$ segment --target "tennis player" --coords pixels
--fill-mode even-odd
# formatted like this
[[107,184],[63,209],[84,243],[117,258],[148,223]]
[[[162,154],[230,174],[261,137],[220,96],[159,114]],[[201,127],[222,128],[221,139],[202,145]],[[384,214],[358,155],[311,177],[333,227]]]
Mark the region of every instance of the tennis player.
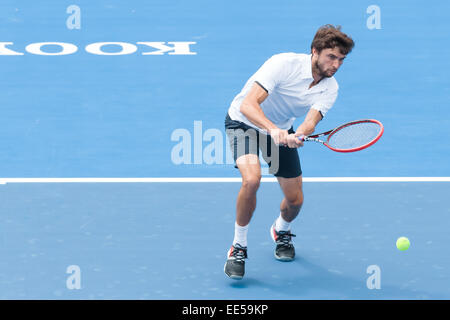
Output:
[[[303,203],[302,180],[302,172],[297,148],[304,146],[301,137],[313,133],[318,124],[334,104],[338,93],[338,84],[334,77],[347,55],[354,47],[354,41],[341,31],[340,26],[326,25],[319,28],[311,44],[311,54],[287,53],[276,54],[267,60],[249,79],[240,93],[235,97],[230,106],[225,121],[225,126],[236,166],[239,170],[242,177],[242,184],[237,197],[235,229],[233,243],[227,255],[227,259],[224,269],[226,275],[233,279],[242,279],[245,272],[245,260],[247,256],[247,235],[250,221],[256,206],[256,195],[261,181],[261,165],[259,159],[259,151],[269,166],[269,172],[277,178],[284,196],[281,202],[279,215],[269,230],[275,245],[274,257],[279,261],[292,261],[295,256],[295,249],[292,241],[291,224],[299,213]],[[293,128],[294,119],[305,116],[304,120],[295,131]]]

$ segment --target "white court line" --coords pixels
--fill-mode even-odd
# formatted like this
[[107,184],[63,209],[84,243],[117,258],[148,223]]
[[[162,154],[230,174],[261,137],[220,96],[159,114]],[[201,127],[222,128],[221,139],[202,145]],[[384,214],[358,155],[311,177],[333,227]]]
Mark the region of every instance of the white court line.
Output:
[[[241,182],[241,177],[230,178],[222,177],[194,178],[184,178],[180,177],[170,178],[164,178],[159,178],[0,178],[0,184],[15,183],[232,183]],[[303,182],[450,182],[450,177],[304,177]],[[264,182],[277,182],[276,178],[272,177],[263,177],[261,181]]]

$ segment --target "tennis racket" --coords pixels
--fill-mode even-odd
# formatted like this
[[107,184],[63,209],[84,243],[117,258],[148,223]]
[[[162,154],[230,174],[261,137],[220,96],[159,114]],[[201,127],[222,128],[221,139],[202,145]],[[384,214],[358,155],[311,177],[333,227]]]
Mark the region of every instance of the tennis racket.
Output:
[[[300,137],[298,138],[304,141],[312,141],[320,143],[332,150],[338,152],[353,152],[362,150],[372,145],[380,139],[384,131],[384,127],[380,121],[371,119],[366,119],[362,120],[358,120],[346,123],[332,130],[326,132]],[[325,141],[318,139],[319,137],[323,137],[328,136]]]

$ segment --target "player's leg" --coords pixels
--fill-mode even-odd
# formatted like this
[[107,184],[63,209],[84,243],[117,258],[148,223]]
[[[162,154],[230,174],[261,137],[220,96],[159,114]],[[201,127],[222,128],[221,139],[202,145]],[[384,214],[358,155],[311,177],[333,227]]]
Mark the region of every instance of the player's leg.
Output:
[[260,184],[261,176],[261,169],[259,160],[257,155],[253,154],[249,154],[241,156],[237,159],[236,164],[240,171],[242,178],[242,182],[240,190],[238,194],[236,206],[236,216],[234,237],[232,245],[228,252],[226,263],[224,267],[224,271],[231,279],[242,279],[245,273],[245,260],[247,257],[247,237],[248,227],[254,211],[256,207],[256,194]]
[[242,177],[242,184],[237,197],[236,204],[236,216],[233,243],[227,255],[227,260],[224,267],[225,274],[234,279],[242,279],[245,272],[245,264],[244,259],[247,258],[247,237],[248,227],[254,211],[256,207],[256,194],[260,184],[261,176],[261,168],[259,160],[258,143],[259,143],[256,130],[241,123],[228,119],[226,122],[227,133],[236,166],[239,170]]
[[261,167],[258,156],[254,154],[247,154],[237,159],[236,163],[242,177],[242,182],[240,190],[238,194],[236,206],[236,223],[240,226],[247,226],[251,219],[256,206],[256,197],[257,191],[260,185],[261,177]]
[[280,213],[278,217],[271,227],[270,232],[272,239],[276,242],[276,247],[274,253],[276,259],[283,261],[292,261],[295,256],[295,249],[291,238],[296,236],[291,233],[290,224],[299,214],[303,201],[302,178],[302,172],[297,149],[285,147],[279,147],[278,150],[278,167],[274,175],[276,176],[282,190],[284,197],[280,205]]
[[[298,176],[300,177],[290,178],[277,177],[277,179],[284,195],[283,199],[280,206],[280,223],[276,226],[283,230],[288,230],[290,223],[296,218],[299,213],[303,203],[302,176]],[[283,223],[283,225],[280,224]]]
[[295,257],[295,248],[291,238],[296,236],[291,233],[290,223],[296,218],[300,211],[303,201],[302,180],[302,176],[290,178],[277,177],[279,183],[283,192],[284,196],[280,206],[280,214],[273,224],[270,231],[272,239],[275,241],[276,245],[274,255],[277,260],[284,261],[292,261]]

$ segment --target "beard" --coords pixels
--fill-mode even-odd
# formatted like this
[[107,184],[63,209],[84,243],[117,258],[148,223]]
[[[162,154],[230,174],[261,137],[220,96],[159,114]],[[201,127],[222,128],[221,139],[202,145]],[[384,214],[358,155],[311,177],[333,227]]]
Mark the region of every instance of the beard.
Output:
[[314,66],[318,74],[321,78],[329,78],[333,76],[337,70],[329,69],[324,69],[324,67],[317,61],[316,61]]

